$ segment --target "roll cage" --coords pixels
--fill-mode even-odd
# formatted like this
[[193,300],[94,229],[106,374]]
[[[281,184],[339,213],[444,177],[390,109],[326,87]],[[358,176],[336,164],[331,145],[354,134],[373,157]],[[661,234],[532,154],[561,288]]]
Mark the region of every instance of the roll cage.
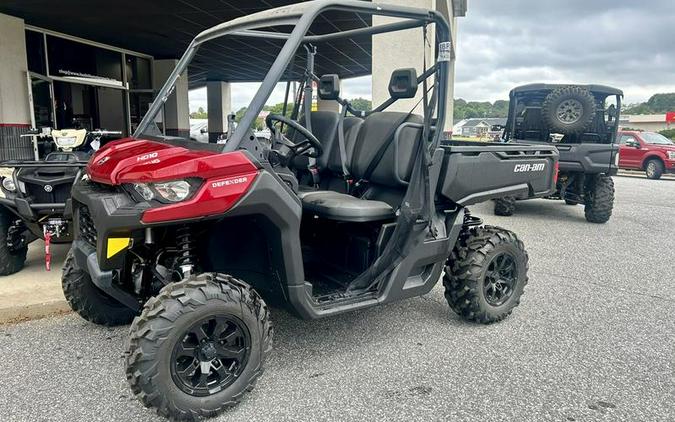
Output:
[[[541,116],[539,112],[546,96],[558,87],[572,86],[567,84],[553,84],[535,83],[521,86],[512,89],[509,95],[509,109],[506,126],[503,135],[503,141],[507,142],[515,140],[545,142],[550,142],[551,134],[549,130],[541,127]],[[621,111],[623,91],[609,86],[592,84],[588,85],[578,85],[588,90],[593,95],[600,106],[590,129],[585,133],[577,135],[566,135],[560,142],[567,143],[583,143],[587,142],[605,144],[616,144],[616,135],[618,131],[620,122],[618,117]],[[614,97],[615,103],[612,109],[605,109],[605,103],[609,97]],[[527,109],[537,111],[531,116],[524,116]]]
[[[204,31],[195,37],[170,75],[135,132],[133,137],[140,138],[146,132],[175,88],[175,83],[185,71],[201,45],[208,41],[229,35],[276,40],[285,40],[284,45],[266,75],[233,134],[221,151],[229,152],[245,148],[250,129],[298,50],[304,45],[329,41],[338,38],[380,34],[435,24],[436,44],[440,47],[436,51],[437,61],[418,78],[418,83],[424,83],[433,73],[436,93],[426,105],[426,89],[424,93],[424,111],[436,109],[435,127],[443,127],[446,117],[446,101],[450,59],[454,58],[454,51],[449,24],[439,12],[422,9],[358,1],[315,0],[308,2],[272,9],[241,17],[218,25]],[[391,17],[402,19],[391,23],[317,35],[307,35],[310,27],[317,17],[327,11],[339,11]],[[443,132],[435,130],[429,150],[438,146]],[[294,27],[291,33],[275,32],[273,26],[290,25]],[[371,112],[382,111],[395,102],[396,98],[390,98]],[[426,118],[425,133],[430,133],[431,118]]]

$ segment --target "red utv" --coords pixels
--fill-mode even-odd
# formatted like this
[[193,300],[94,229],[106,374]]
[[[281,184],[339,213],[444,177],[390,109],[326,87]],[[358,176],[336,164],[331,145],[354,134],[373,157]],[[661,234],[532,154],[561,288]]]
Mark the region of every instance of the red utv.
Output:
[[[272,325],[267,303],[284,306],[302,318],[315,319],[427,294],[442,277],[449,307],[470,322],[489,323],[503,319],[518,305],[527,280],[528,258],[522,242],[510,231],[485,225],[464,207],[505,194],[532,195],[552,192],[557,154],[552,146],[441,143],[446,114],[448,69],[453,52],[448,23],[435,11],[357,1],[325,0],[269,10],[218,25],[195,38],[131,139],[104,146],[89,162],[86,176],[72,189],[77,236],[64,269],[63,287],[71,307],[86,319],[105,326],[132,322],[125,372],[133,391],[143,403],[164,415],[184,420],[213,415],[235,404],[256,384],[272,346]],[[203,144],[160,135],[154,121],[176,81],[203,43],[230,37],[281,42],[282,46],[242,120],[224,145]],[[351,38],[412,28],[423,27],[424,41],[435,46],[436,61],[419,75],[413,68],[393,71],[389,88],[391,98],[369,113],[356,110],[341,97],[337,75],[315,76],[313,63],[318,50],[341,37]],[[270,115],[266,122],[273,135],[270,146],[254,136],[251,126],[298,50],[308,59],[289,115]],[[326,11],[399,17],[392,23],[318,35],[307,34],[312,23]],[[319,97],[340,103],[343,112],[311,111],[310,101],[313,81],[317,81]],[[386,111],[393,102],[421,96],[422,115]],[[434,26],[436,40],[428,40],[427,26]],[[536,171],[513,171],[528,166]],[[278,30],[292,24],[290,33]]]
[[619,134],[620,150],[619,155],[619,168],[629,170],[638,170],[645,171],[646,176],[650,179],[659,179],[664,173],[675,173],[675,142],[658,133],[653,132],[631,131],[621,131]]

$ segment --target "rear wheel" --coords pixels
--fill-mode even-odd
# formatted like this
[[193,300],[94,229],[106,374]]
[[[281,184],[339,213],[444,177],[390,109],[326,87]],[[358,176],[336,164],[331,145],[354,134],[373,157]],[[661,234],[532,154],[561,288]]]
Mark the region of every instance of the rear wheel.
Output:
[[28,247],[11,248],[8,242],[8,233],[13,221],[18,218],[8,211],[3,206],[0,209],[0,275],[9,275],[20,271],[24,266],[27,254]]
[[496,322],[506,318],[519,303],[528,279],[528,256],[523,244],[513,232],[498,227],[487,226],[473,228],[461,235],[448,260],[444,277],[445,297],[452,310],[466,320],[486,324]]
[[516,205],[516,199],[513,197],[505,197],[499,198],[494,200],[494,214],[500,216],[511,216],[514,214]]
[[663,162],[658,159],[652,159],[647,162],[645,167],[645,171],[646,175],[649,179],[656,180],[660,179],[664,171],[664,166]]
[[62,275],[62,286],[65,297],[71,309],[77,313],[86,320],[99,325],[110,326],[126,325],[130,323],[136,315],[134,311],[111,297],[94,285],[88,273],[79,268],[75,261],[71,250],[66,257]]
[[615,190],[613,181],[611,177],[603,174],[587,178],[585,186],[585,216],[587,221],[594,223],[604,223],[608,221],[612,214]]
[[126,373],[133,392],[145,406],[155,408],[159,415],[178,420],[194,420],[215,415],[239,402],[244,394],[252,390],[263,369],[263,365],[272,347],[272,329],[267,307],[257,293],[246,284],[227,275],[207,273],[167,285],[158,295],[147,302],[142,313],[132,324],[129,347],[126,356]]

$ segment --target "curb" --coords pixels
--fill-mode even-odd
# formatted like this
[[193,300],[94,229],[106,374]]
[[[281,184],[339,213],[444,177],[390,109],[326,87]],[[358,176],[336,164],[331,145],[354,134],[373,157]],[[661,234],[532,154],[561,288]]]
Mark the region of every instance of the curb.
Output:
[[14,306],[4,308],[0,308],[0,325],[10,324],[27,321],[40,319],[52,316],[63,315],[72,312],[64,298],[45,302]]

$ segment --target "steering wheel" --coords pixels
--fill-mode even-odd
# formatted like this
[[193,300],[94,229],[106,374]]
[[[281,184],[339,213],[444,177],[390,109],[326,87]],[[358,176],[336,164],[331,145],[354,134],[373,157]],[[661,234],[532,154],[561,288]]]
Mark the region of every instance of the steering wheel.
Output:
[[273,135],[277,136],[277,130],[274,125],[279,122],[289,126],[305,138],[299,142],[295,143],[290,140],[280,132],[278,134],[282,143],[292,150],[295,155],[305,155],[312,158],[317,158],[323,154],[323,149],[319,140],[307,129],[295,121],[285,116],[277,114],[269,114],[265,120],[266,125],[270,130]]

